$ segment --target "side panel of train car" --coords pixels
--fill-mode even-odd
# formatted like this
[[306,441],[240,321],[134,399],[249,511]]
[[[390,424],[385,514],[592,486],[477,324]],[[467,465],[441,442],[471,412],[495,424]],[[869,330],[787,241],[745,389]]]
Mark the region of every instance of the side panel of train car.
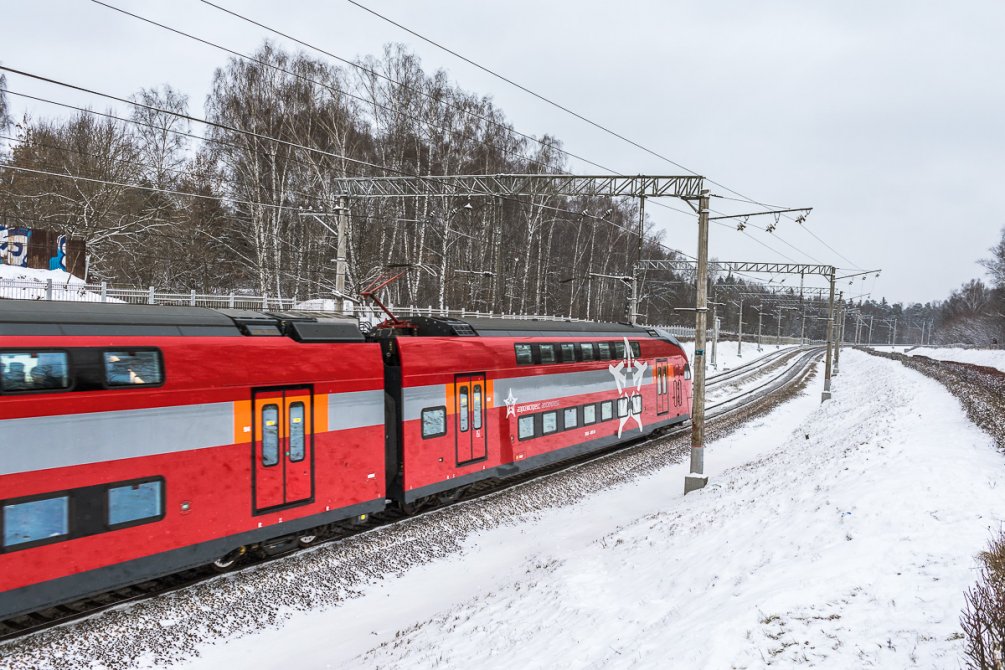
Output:
[[[630,440],[687,419],[690,411],[690,383],[686,359],[679,344],[640,328],[610,324],[590,324],[552,332],[563,324],[550,325],[551,332],[527,323],[513,327],[497,322],[476,324],[477,336],[398,338],[397,343],[401,372],[401,452],[400,495],[405,504],[486,478],[508,475]],[[442,364],[448,351],[450,365]]]
[[385,503],[383,367],[378,344],[364,343],[361,336],[344,343],[298,341],[280,334],[274,322],[250,316],[250,328],[212,310],[154,308],[156,312],[93,307],[84,313],[64,304],[44,322],[0,304],[0,584],[0,617],[11,616],[211,562],[243,546],[383,509]]

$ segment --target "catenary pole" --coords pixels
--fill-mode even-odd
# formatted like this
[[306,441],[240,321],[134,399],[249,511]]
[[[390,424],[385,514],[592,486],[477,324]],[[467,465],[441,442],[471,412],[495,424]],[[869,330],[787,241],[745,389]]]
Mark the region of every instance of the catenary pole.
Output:
[[839,374],[839,364],[842,340],[844,332],[844,322],[845,306],[843,302],[843,290],[838,293],[838,301],[837,310],[838,318],[836,326],[837,330],[835,337],[835,351],[833,375],[836,376]]
[[692,419],[690,463],[690,472],[685,479],[685,494],[704,487],[707,483],[707,478],[704,474],[704,450],[705,380],[706,376],[704,351],[706,336],[708,260],[709,196],[708,189],[703,189],[699,195],[698,218],[698,243],[696,289],[696,311],[695,350],[693,360]]
[[336,277],[335,291],[343,312],[347,308],[346,301],[347,250],[348,205],[348,198],[340,195],[339,204],[337,234]]
[[738,358],[742,358],[743,317],[743,297],[741,296],[738,303],[732,303],[737,304],[738,308]]
[[836,272],[835,268],[831,268],[829,278],[829,308],[827,326],[824,388],[821,398],[821,402],[831,399],[831,382],[833,358],[835,303],[835,290]]

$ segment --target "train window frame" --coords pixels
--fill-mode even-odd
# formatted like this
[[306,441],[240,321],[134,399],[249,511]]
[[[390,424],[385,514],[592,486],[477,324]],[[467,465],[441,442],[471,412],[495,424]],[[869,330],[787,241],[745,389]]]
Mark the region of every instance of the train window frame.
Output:
[[[288,458],[290,462],[301,462],[306,458],[308,434],[307,431],[307,417],[306,406],[303,401],[296,401],[288,404],[288,414],[287,437],[289,449],[289,453]],[[302,410],[300,418],[303,429],[300,436],[300,443],[299,458],[294,458],[294,453],[293,426],[295,423],[293,415],[293,410],[298,407]]]
[[[542,421],[542,428],[541,435],[548,435],[556,433],[560,431],[558,423],[558,414],[557,410],[550,411],[541,413]],[[554,416],[554,427],[551,431],[546,429],[545,420],[549,415]]]
[[629,416],[629,396],[620,396],[617,401],[617,416],[620,420],[620,418],[625,418]]
[[[537,352],[537,360],[542,364],[548,365],[558,363],[558,356],[554,343],[544,343],[535,345]],[[545,360],[544,351],[549,349],[550,353],[550,360]]]
[[[157,476],[112,483],[104,486],[105,508],[104,522],[107,530],[112,531],[153,523],[163,520],[166,515],[167,486],[164,477]],[[154,483],[158,484],[158,513],[152,516],[140,517],[112,524],[111,518],[112,510],[112,490],[148,485]]]
[[641,358],[641,346],[639,341],[633,340],[629,342],[630,349],[632,352],[634,358]]
[[[439,406],[435,406],[423,408],[420,412],[420,431],[423,440],[430,439],[446,436],[447,432],[447,413],[445,404]],[[434,433],[426,433],[426,414],[435,412],[442,413],[442,419],[440,423],[441,431]]]
[[[526,415],[518,418],[518,438],[520,441],[524,441],[532,439],[537,436],[537,423],[534,415]],[[524,437],[523,430],[526,422],[529,422],[530,433]]]
[[[104,348],[100,350],[102,369],[101,383],[103,388],[109,390],[134,389],[146,389],[162,387],[166,382],[166,373],[162,351],[155,347],[124,347],[120,348]],[[114,383],[109,381],[108,355],[133,355],[142,353],[152,353],[156,355],[158,382],[136,382]]]
[[[514,346],[514,351],[517,365],[534,365],[534,356],[533,347],[531,344],[523,343],[516,343]],[[521,360],[521,352],[525,353],[526,360]]]
[[623,360],[626,356],[626,350],[624,341],[613,341],[609,343],[612,357],[611,360]]
[[612,400],[607,400],[600,403],[601,407],[601,416],[600,421],[603,422],[613,420],[614,416],[614,405]]
[[484,394],[480,383],[475,383],[472,388],[472,428],[476,431],[481,430],[483,426],[484,398]]
[[[261,423],[261,466],[267,468],[276,467],[280,463],[281,425],[282,414],[279,408],[281,403],[270,402],[262,405],[257,417]],[[271,408],[275,409],[275,422],[276,426],[275,445],[275,458],[274,462],[266,462],[266,435],[265,431],[268,426],[265,416],[265,412]]]
[[468,385],[462,385],[458,391],[458,409],[459,433],[469,432],[470,428],[469,413],[470,415],[471,400],[469,396]]
[[562,363],[576,362],[576,347],[574,343],[559,343],[558,348],[559,358]]
[[597,342],[596,345],[598,349],[598,355],[597,360],[612,360],[612,352],[611,347],[609,342]]
[[[568,430],[578,428],[580,423],[579,420],[579,413],[577,407],[563,408],[563,430]],[[573,423],[570,426],[569,419],[571,415]]]
[[641,415],[643,410],[643,402],[641,394],[636,393],[631,396],[631,408],[632,414],[637,415]]
[[[581,361],[590,362],[597,360],[597,359],[594,343],[579,343],[579,357]],[[589,356],[585,355],[588,350]]]
[[[64,490],[59,492],[50,492],[0,501],[0,553],[9,553],[60,542],[73,538],[73,518],[74,506],[71,491]],[[65,500],[65,516],[64,521],[65,531],[58,534],[27,541],[10,544],[6,542],[7,524],[6,511],[8,507],[46,502],[52,500]]]
[[64,357],[66,372],[66,386],[55,388],[5,389],[3,375],[0,373],[0,395],[19,395],[43,393],[61,393],[75,390],[76,380],[69,350],[65,349],[44,347],[35,349],[17,348],[12,348],[0,350],[0,357],[7,355],[27,355],[34,358],[41,354],[60,354]]
[[[597,423],[597,407],[595,403],[591,403],[583,406],[582,409],[583,419],[582,424],[585,426]],[[588,409],[592,417],[588,419]]]

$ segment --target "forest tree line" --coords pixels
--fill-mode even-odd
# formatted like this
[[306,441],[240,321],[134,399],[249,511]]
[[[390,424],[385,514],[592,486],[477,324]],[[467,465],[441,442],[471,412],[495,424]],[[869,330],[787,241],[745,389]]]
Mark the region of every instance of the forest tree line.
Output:
[[[335,282],[335,233],[339,178],[410,175],[562,173],[568,166],[559,138],[519,134],[490,98],[465,91],[451,82],[444,71],[426,72],[417,57],[399,45],[387,45],[380,57],[365,57],[350,68],[265,43],[250,59],[231,58],[216,71],[201,114],[208,126],[185,118],[199,115],[186,95],[167,84],[137,91],[128,110],[79,109],[40,119],[15,115],[15,98],[0,77],[0,130],[6,150],[0,153],[0,224],[53,229],[87,242],[88,281],[204,293],[249,292],[299,300],[333,297]],[[624,321],[630,285],[622,280],[640,256],[638,202],[630,199],[589,199],[544,194],[528,198],[459,197],[359,198],[349,204],[347,291],[355,296],[389,268],[402,268],[403,277],[387,289],[387,299],[394,304]],[[916,341],[909,324],[934,323],[934,341],[979,341],[1001,331],[1005,241],[990,264],[994,285],[975,280],[939,303],[904,305],[864,300],[860,312],[877,320],[903,318],[903,341]],[[673,311],[695,303],[691,274],[649,270],[639,283],[641,322],[693,324],[693,313]],[[739,293],[770,293],[770,287],[738,276],[713,277],[713,294],[723,298],[723,327],[735,331]],[[784,335],[822,337],[819,301],[809,300],[810,308],[780,311]],[[641,256],[650,259],[678,257],[647,221]],[[756,295],[744,307],[745,330],[756,324]]]

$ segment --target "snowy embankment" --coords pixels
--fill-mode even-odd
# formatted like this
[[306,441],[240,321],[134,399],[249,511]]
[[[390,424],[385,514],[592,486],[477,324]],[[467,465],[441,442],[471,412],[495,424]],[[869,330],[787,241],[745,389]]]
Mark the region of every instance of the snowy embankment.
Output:
[[962,650],[958,622],[964,590],[972,580],[973,558],[999,523],[1004,500],[1005,459],[991,448],[991,439],[967,421],[957,401],[938,383],[893,362],[848,350],[834,383],[835,399],[820,406],[818,382],[799,397],[706,449],[710,487],[686,497],[681,495],[684,463],[602,491],[571,505],[533,514],[467,537],[460,551],[360,589],[359,596],[330,609],[292,613],[281,625],[223,643],[206,641],[187,668],[274,667],[293,657],[301,667],[521,667],[600,668],[641,667],[724,668],[813,665],[828,667],[959,667]]
[[960,362],[992,367],[1005,372],[1005,350],[997,349],[969,349],[942,347],[934,348],[922,347],[905,351],[908,356],[924,356],[939,360]]

